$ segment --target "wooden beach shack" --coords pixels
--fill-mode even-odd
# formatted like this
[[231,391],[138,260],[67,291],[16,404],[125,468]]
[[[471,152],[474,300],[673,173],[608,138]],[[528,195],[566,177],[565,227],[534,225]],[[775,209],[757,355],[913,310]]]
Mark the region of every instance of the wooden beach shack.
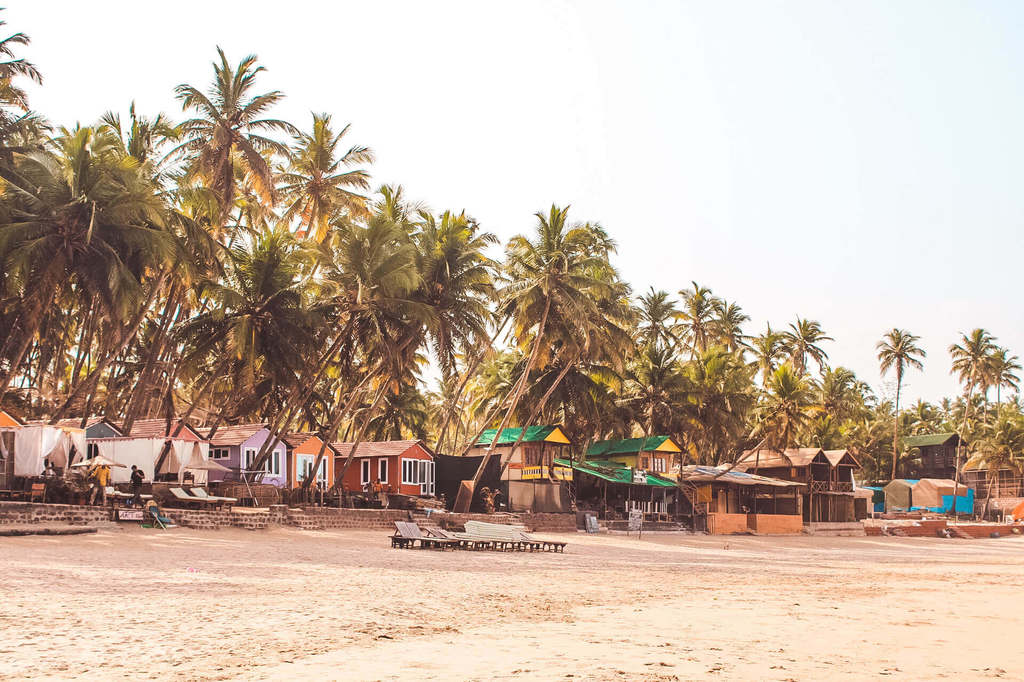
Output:
[[328,444],[325,450],[317,472],[312,474],[312,469],[323,445],[323,441],[314,433],[302,432],[293,432],[280,437],[286,446],[287,456],[286,467],[287,471],[286,484],[288,488],[296,488],[302,486],[307,477],[314,475],[314,481],[317,487],[326,488],[334,484],[335,476],[335,459],[338,453]]
[[[436,495],[434,452],[421,440],[394,440],[359,443],[353,462],[345,473],[341,485],[344,490],[350,492],[362,492],[366,485],[379,481],[386,491],[411,496]],[[353,442],[335,442],[331,444],[337,453],[335,463],[336,471],[341,472],[353,446]]]
[[586,458],[616,462],[628,467],[664,475],[672,470],[673,464],[682,465],[675,460],[681,456],[682,450],[670,436],[651,436],[644,438],[635,438],[597,441],[587,449]]
[[732,534],[752,531],[762,534],[800,534],[803,529],[803,517],[800,510],[803,484],[740,471],[726,467],[686,466],[679,471],[678,480],[684,495],[682,502],[684,515],[691,517],[694,529],[712,534]]
[[[956,463],[956,451],[961,442],[958,435],[952,432],[909,436],[903,440],[905,447],[918,450],[920,463],[919,472],[921,478],[952,479],[957,478]],[[962,443],[966,448],[967,442]]]
[[627,519],[631,510],[639,510],[648,521],[668,521],[673,517],[678,489],[675,481],[655,473],[634,468],[617,461],[598,459],[588,459],[582,462],[556,458],[554,465],[572,470],[573,492],[578,510],[596,512],[599,518],[609,520]]
[[791,448],[783,451],[764,449],[747,451],[741,456],[736,468],[746,472],[803,484],[800,513],[806,523],[822,522],[847,523],[856,521],[853,473],[861,467],[852,454],[845,450],[834,450],[830,456],[820,448]]
[[[493,457],[499,457],[502,465],[501,480],[508,506],[511,511],[556,512],[567,512],[571,510],[566,482],[572,480],[572,469],[554,461],[561,458],[566,447],[571,445],[571,441],[559,425],[544,425],[525,427],[508,427],[503,430],[494,450]],[[483,455],[494,439],[498,429],[487,429],[482,433],[475,446],[466,453],[470,457]],[[513,454],[512,449],[521,433],[523,438]]]
[[210,459],[227,468],[229,471],[212,471],[210,477],[211,481],[235,480],[253,483],[266,484],[281,488],[287,486],[287,445],[279,440],[259,471],[255,471],[252,467],[265,443],[272,437],[266,423],[249,423],[243,424],[221,426],[208,434],[210,445]]

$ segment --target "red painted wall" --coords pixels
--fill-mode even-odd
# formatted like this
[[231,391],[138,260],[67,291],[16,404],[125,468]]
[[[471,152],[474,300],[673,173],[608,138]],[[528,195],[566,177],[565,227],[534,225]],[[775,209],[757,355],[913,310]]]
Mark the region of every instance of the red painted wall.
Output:
[[[387,460],[388,481],[385,490],[389,487],[394,492],[414,496],[420,494],[420,485],[401,485],[401,459],[411,459],[431,461],[432,456],[419,445],[414,445],[400,455],[385,457],[358,457],[354,458],[342,482],[343,487],[346,491],[357,492],[362,491],[361,474],[362,461],[370,460],[370,479],[371,483],[377,478],[381,459]],[[337,457],[335,461],[335,470],[341,472],[347,458],[347,455]]]

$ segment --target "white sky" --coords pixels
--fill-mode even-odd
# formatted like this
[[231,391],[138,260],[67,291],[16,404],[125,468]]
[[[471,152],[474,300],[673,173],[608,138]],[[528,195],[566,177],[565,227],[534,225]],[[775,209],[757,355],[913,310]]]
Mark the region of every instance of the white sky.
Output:
[[89,123],[109,108],[125,111],[133,98],[141,112],[181,115],[172,87],[184,82],[206,88],[217,44],[235,61],[253,52],[267,68],[258,90],[282,89],[289,97],[276,113],[307,129],[310,111],[326,111],[353,125],[350,138],[376,150],[375,182],[398,183],[436,209],[463,208],[503,239],[533,227],[532,212],[571,202],[574,219],[601,221],[620,245],[617,265],[639,294],[650,285],[676,292],[694,279],[743,307],[753,318],[747,332],[784,326],[797,315],[820,320],[835,342],[826,345],[832,363],[848,366],[883,393],[892,392],[878,376],[874,345],[884,331],[897,325],[920,335],[928,355],[925,371],[909,374],[906,397],[934,399],[957,392],[946,349],[963,332],[982,325],[1018,354],[1024,351],[1020,280],[1024,176],[1023,4],[1010,2],[664,2],[548,2],[544,3],[312,2],[66,2],[12,0],[5,15],[10,29],[28,33],[34,42],[24,53],[43,71],[46,86],[31,93],[33,106],[58,124]]

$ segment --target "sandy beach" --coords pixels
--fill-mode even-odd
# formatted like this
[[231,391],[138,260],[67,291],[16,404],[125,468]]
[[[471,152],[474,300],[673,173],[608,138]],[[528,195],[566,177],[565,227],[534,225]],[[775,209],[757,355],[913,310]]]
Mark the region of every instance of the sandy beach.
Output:
[[817,680],[829,678],[975,679],[1024,677],[1024,538],[973,541],[892,538],[714,537],[666,534],[643,537],[570,535],[565,555],[392,550],[382,531],[154,531],[111,529],[84,536],[3,538],[0,542],[3,606],[0,612],[0,678],[5,679],[465,679],[734,679]]

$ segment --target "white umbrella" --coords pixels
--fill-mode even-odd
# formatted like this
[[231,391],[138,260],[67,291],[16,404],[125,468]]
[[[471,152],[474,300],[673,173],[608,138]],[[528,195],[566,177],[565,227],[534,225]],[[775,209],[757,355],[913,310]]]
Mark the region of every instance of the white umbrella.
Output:
[[103,466],[127,468],[126,465],[116,462],[102,455],[97,455],[97,456],[71,465],[72,468],[79,467]]
[[205,460],[201,463],[187,465],[184,469],[215,471],[230,471],[230,468],[224,466],[217,462],[210,460]]

